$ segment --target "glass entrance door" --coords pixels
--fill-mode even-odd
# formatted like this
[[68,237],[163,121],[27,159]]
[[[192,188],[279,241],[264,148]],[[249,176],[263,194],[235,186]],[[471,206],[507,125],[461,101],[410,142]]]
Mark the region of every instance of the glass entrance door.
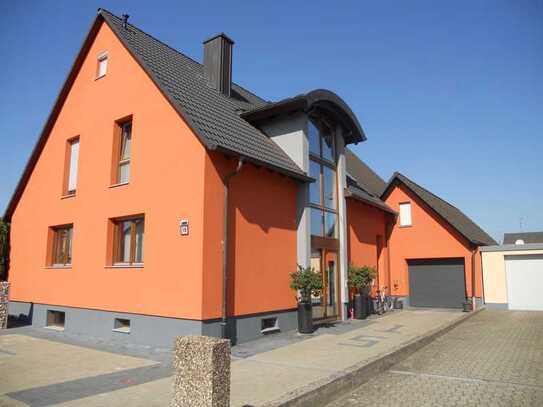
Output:
[[338,316],[338,311],[337,272],[337,252],[325,251],[324,261],[325,265],[325,277],[324,286],[325,288],[324,293],[326,296],[326,317],[330,318]]
[[319,296],[312,296],[313,312],[313,319],[317,320],[321,319],[334,318],[338,317],[338,305],[337,262],[337,252],[324,249],[313,249],[311,259],[311,266],[316,272],[321,274],[323,283],[323,288]]

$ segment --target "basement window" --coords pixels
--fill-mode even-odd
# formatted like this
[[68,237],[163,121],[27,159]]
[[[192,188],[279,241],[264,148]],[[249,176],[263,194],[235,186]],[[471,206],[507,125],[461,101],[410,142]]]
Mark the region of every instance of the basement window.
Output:
[[130,333],[131,320],[127,319],[115,318],[114,323],[114,327],[113,331],[118,332],[126,333]]
[[47,313],[46,327],[52,329],[60,330],[64,330],[65,324],[65,312],[59,311],[48,310]]
[[269,318],[265,318],[261,319],[261,333],[265,334],[268,333],[279,331],[279,326],[277,317],[271,317]]

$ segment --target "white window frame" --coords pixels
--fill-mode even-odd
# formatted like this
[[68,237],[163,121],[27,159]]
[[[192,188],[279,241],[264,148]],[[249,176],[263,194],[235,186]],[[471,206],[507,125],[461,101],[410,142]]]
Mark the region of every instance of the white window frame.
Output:
[[108,62],[108,54],[106,50],[98,55],[98,63],[97,68],[96,79],[102,78],[103,77],[107,74]]
[[70,145],[70,154],[68,166],[67,193],[70,194],[74,194],[77,188],[77,180],[78,166],[80,146],[80,141],[78,137],[74,139],[69,141]]
[[403,227],[412,226],[412,216],[411,203],[409,202],[404,202],[399,204],[400,227]]

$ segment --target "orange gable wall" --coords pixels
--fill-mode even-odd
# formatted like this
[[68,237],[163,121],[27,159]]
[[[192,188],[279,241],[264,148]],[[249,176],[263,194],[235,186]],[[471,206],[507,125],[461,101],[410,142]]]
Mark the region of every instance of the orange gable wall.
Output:
[[[230,184],[229,270],[229,315],[245,315],[269,311],[291,309],[296,306],[295,294],[289,287],[290,279],[288,274],[296,270],[297,255],[296,228],[296,203],[297,183],[291,179],[247,163],[242,168],[239,174],[232,178]],[[204,293],[203,314],[207,318],[216,318],[221,316],[222,287],[223,187],[222,178],[237,167],[237,159],[226,159],[223,155],[210,152],[206,167],[204,274]]]
[[[399,204],[405,202],[411,202],[412,220],[412,227],[399,227],[399,218],[394,226],[389,240],[390,262],[392,286],[392,295],[409,295],[409,285],[407,259],[418,259],[464,257],[465,267],[465,276],[468,292],[471,297],[471,276],[472,254],[468,241],[436,214],[404,186],[400,185],[395,187],[386,200],[386,204],[399,213]],[[480,258],[478,254],[475,260],[476,268],[476,295],[480,297]]]
[[[348,242],[348,255],[349,263],[358,266],[368,265],[376,268],[379,273],[378,279],[380,287],[388,286],[388,276],[386,264],[387,258],[386,228],[387,216],[383,211],[371,206],[352,199],[347,199]],[[383,246],[378,254],[377,235],[382,236]]]
[[[200,319],[202,314],[203,213],[205,149],[139,66],[131,57],[107,25],[103,24],[81,68],[12,218],[11,239],[11,300],[176,317]],[[145,213],[144,268],[105,268],[108,218]],[[133,114],[132,153],[130,184],[110,189],[114,121]],[[73,264],[70,269],[49,269],[45,267],[48,227],[68,223],[74,223]],[[61,200],[66,139],[80,135],[80,151],[77,196]],[[105,77],[95,80],[97,57],[102,50],[108,50],[108,71]],[[179,219],[189,219],[191,235],[180,237],[179,231]]]

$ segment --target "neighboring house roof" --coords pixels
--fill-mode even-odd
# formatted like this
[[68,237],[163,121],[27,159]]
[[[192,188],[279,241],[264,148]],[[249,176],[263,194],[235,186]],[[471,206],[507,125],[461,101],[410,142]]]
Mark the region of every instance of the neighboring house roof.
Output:
[[448,223],[470,242],[479,245],[495,245],[498,243],[491,237],[474,222],[457,208],[414,182],[399,172],[394,173],[381,196],[382,201],[387,199],[394,187],[401,183],[406,186],[409,190],[417,196],[437,214]]
[[347,148],[345,149],[346,169],[348,175],[355,179],[358,184],[367,191],[379,198],[384,191],[387,183],[366,164],[353,152]]
[[504,233],[503,244],[514,244],[518,240],[522,240],[526,244],[539,243],[543,243],[543,231],[541,232],[530,232],[508,233]]
[[251,122],[257,122],[281,114],[298,110],[309,111],[314,108],[320,108],[330,112],[342,122],[347,130],[347,134],[344,135],[346,144],[362,142],[367,139],[358,120],[350,108],[341,98],[331,91],[323,89],[318,89],[307,93],[273,103],[258,106],[252,110],[242,113],[241,117]]
[[151,78],[165,97],[185,120],[202,143],[209,149],[244,157],[247,161],[264,166],[302,181],[312,181],[276,143],[255,127],[239,116],[240,112],[253,110],[269,103],[236,84],[232,84],[232,97],[226,97],[208,86],[204,74],[202,65],[161,42],[130,24],[123,28],[122,20],[104,9],[99,9],[98,14],[90,29],[49,116],[3,217],[10,219],[43,148],[82,63],[103,21],[109,26],[129,52]]

